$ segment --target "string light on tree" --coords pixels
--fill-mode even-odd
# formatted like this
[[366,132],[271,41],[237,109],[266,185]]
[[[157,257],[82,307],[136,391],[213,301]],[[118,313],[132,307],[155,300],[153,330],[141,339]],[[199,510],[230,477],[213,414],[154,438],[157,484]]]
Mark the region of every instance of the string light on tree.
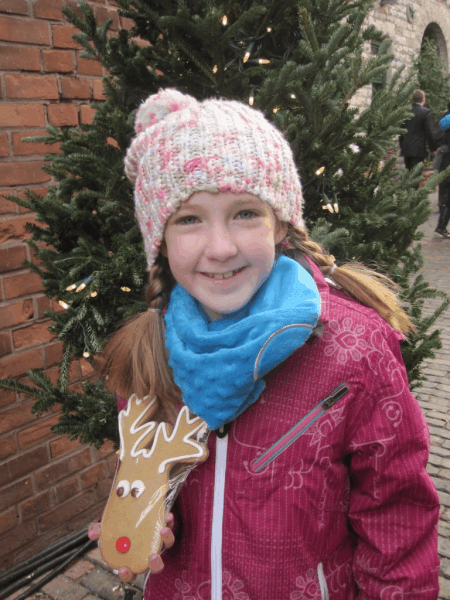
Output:
[[63,301],[59,299],[58,304],[61,306],[66,310],[69,308],[69,305]]
[[218,69],[218,67],[216,64],[213,68],[213,73],[217,73]]
[[252,106],[253,106],[254,102],[254,97],[252,93],[249,98],[249,105]]
[[66,291],[71,291],[75,289],[77,287],[76,284],[73,284],[69,286],[66,289]]
[[248,47],[245,53],[243,60],[244,63],[246,63],[250,57],[252,49],[253,49],[254,44],[252,41]]
[[267,27],[267,32],[269,32],[269,34],[272,30],[272,28],[271,27]]
[[125,292],[131,292],[131,289],[128,287],[121,287],[121,290]]
[[324,172],[325,168],[323,165],[321,168],[320,166],[320,168],[316,170],[315,174],[318,176],[322,174]]
[[83,356],[84,358],[88,358],[90,357],[90,353],[88,351],[84,351],[86,352],[83,352]]
[[227,15],[224,15],[222,19],[222,25],[225,26],[229,23],[228,22]]
[[270,60],[266,59],[259,58],[261,59],[258,60],[259,64],[269,64],[270,62]]

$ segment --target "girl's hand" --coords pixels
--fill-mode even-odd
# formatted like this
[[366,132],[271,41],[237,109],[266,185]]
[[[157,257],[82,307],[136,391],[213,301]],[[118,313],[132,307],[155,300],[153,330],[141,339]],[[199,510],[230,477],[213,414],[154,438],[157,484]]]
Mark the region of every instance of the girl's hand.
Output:
[[[174,517],[172,513],[166,513],[166,520],[167,526],[160,531],[164,544],[164,550],[172,547],[175,541],[172,529],[174,525]],[[164,564],[159,554],[152,554],[148,560],[149,568],[152,573],[158,573],[162,571],[164,567]],[[88,537],[92,540],[98,540],[100,537],[101,523],[93,523],[88,530]],[[124,568],[119,570],[118,575],[122,581],[128,583],[134,581],[136,578],[136,574],[131,573],[128,569]]]

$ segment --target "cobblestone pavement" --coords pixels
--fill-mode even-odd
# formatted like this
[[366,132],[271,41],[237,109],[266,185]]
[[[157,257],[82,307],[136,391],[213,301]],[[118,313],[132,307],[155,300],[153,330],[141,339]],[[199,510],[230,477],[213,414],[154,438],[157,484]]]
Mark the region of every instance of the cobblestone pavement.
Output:
[[[441,516],[439,526],[439,551],[441,559],[440,593],[439,600],[448,600],[450,596],[450,307],[438,320],[432,329],[441,329],[442,348],[436,352],[436,358],[422,362],[422,371],[428,379],[421,388],[414,390],[427,420],[431,436],[431,451],[429,463],[427,468],[438,490],[441,503]],[[65,572],[43,587],[41,591],[30,597],[34,600],[131,600],[131,595],[124,599],[124,590],[119,580],[102,562],[99,549],[95,548],[68,568]],[[433,212],[428,221],[419,229],[426,234],[422,242],[425,264],[423,270],[424,278],[434,288],[450,294],[450,241],[434,233],[438,217],[437,194],[431,196]],[[133,600],[142,600],[144,578],[142,574],[132,587],[136,592]],[[442,299],[428,301],[422,316],[429,316],[441,304]],[[9,600],[17,598],[24,590],[18,590]]]
[[[421,366],[422,373],[427,377],[428,381],[423,383],[423,387],[414,390],[429,425],[431,440],[431,452],[427,469],[435,484],[439,494],[441,505],[441,516],[439,526],[439,552],[441,559],[440,600],[448,600],[450,596],[450,306],[439,318],[432,328],[441,330],[442,349],[435,351],[435,358],[424,361]],[[433,212],[428,221],[418,229],[426,234],[421,242],[423,250],[424,264],[422,271],[425,280],[434,288],[445,292],[450,295],[450,240],[434,233],[438,218],[437,193],[430,196]],[[442,304],[442,298],[427,301],[423,313],[424,317],[432,314]]]

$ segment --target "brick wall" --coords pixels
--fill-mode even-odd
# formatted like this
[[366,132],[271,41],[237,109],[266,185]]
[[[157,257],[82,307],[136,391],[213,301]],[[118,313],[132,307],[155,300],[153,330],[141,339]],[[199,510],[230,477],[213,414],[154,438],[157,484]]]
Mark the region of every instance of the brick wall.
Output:
[[[42,368],[55,382],[62,346],[48,331],[49,320],[42,313],[52,305],[43,292],[40,278],[22,266],[22,259],[36,260],[26,243],[25,223],[33,221],[35,215],[4,198],[8,194],[22,195],[27,188],[45,196],[47,186],[55,183],[42,169],[43,155],[51,150],[48,146],[22,142],[22,137],[42,134],[48,124],[63,126],[90,122],[94,113],[89,102],[102,99],[102,68],[100,64],[80,57],[80,48],[71,37],[77,30],[69,24],[60,11],[65,4],[76,10],[76,2],[59,0],[0,0],[0,373],[0,378],[13,377],[20,379],[30,368]],[[98,450],[53,434],[50,429],[59,419],[57,410],[37,417],[30,413],[34,400],[15,393],[0,390],[0,565],[7,568],[34,554],[53,541],[84,526],[101,514],[110,486],[116,459],[110,443]],[[121,23],[112,0],[93,0],[91,4],[100,23],[110,16],[114,18],[112,30],[116,31],[127,23]],[[71,378],[73,386],[90,373],[90,364],[82,360],[74,363]]]

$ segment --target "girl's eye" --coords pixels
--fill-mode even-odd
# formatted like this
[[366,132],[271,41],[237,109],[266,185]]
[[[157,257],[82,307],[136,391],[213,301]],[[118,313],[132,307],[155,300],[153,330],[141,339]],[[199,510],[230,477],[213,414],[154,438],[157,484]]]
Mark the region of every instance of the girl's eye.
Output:
[[[254,216],[255,216],[256,213],[254,211],[247,209],[249,210],[244,210],[239,213],[239,215],[241,215],[245,214],[250,215],[250,218]],[[247,217],[245,220],[249,220]]]
[[129,494],[130,488],[130,483],[126,480],[120,480],[118,484],[116,490],[117,496],[124,498]]
[[191,216],[185,216],[187,217],[183,217],[178,220],[177,223],[188,225],[192,224],[192,222],[186,222],[186,220],[191,219],[197,219],[197,217]]
[[145,490],[145,486],[144,484],[141,480],[137,480],[132,483],[131,488],[131,495],[135,498],[139,498]]

